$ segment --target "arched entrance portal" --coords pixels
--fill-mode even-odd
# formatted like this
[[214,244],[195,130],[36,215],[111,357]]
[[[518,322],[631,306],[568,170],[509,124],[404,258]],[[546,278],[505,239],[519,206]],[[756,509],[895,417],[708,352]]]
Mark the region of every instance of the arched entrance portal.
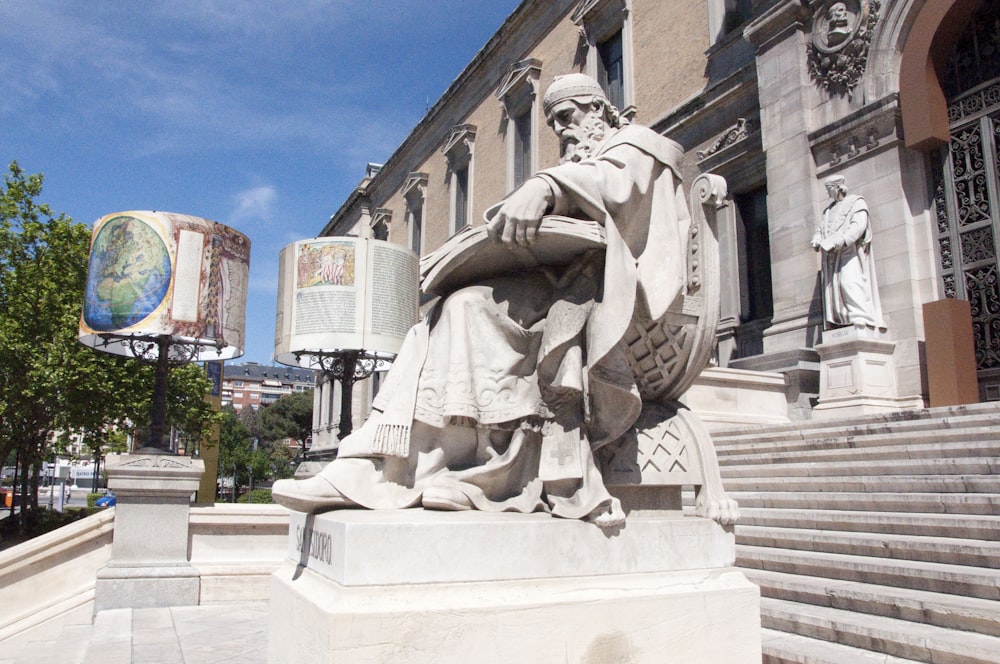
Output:
[[945,296],[969,300],[971,305],[981,397],[985,399],[1000,399],[1000,265],[998,261],[997,242],[1000,237],[1000,3],[986,1],[968,23],[946,60],[936,62],[937,76],[947,104],[947,116],[950,141],[934,159],[934,200],[938,249],[943,290]]

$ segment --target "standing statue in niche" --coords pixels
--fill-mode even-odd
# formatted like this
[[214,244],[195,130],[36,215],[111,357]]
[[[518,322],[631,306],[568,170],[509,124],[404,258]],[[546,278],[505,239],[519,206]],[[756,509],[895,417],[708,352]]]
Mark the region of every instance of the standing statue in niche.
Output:
[[[539,172],[486,213],[488,235],[504,255],[535,244],[544,217],[551,214],[599,223],[607,245],[561,262],[528,270],[511,267],[506,274],[475,280],[447,292],[409,333],[364,425],[340,442],[339,456],[313,479],[277,481],[272,491],[276,502],[305,513],[346,507],[533,512],[544,511],[563,518],[588,519],[605,528],[622,524],[625,513],[605,485],[595,452],[614,445],[636,422],[644,406],[624,342],[636,318],[657,321],[681,296],[688,279],[687,240],[691,224],[678,169],[681,147],[647,128],[628,124],[591,77],[575,74],[555,78],[542,100],[546,119],[561,141],[561,164]],[[712,495],[716,509],[724,497],[717,481]],[[725,514],[735,517],[735,502]]]
[[831,202],[823,211],[820,224],[810,245],[822,255],[823,298],[826,329],[852,325],[860,329],[869,328],[884,329],[871,244],[872,232],[868,207],[864,198],[858,195],[850,195],[843,176],[837,175],[827,179],[824,183]]

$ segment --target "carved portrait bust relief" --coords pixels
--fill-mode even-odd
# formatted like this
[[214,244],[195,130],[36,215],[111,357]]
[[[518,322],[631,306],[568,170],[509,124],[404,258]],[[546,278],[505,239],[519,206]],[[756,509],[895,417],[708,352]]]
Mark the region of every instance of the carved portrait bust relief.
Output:
[[817,8],[813,18],[812,41],[816,49],[824,53],[832,53],[838,51],[848,44],[859,30],[864,30],[867,23],[869,8],[869,3],[863,0],[828,0]]

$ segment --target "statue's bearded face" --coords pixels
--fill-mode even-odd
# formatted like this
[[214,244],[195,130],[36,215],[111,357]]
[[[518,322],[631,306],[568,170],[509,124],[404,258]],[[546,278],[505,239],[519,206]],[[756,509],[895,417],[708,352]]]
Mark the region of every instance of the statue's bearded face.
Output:
[[605,136],[609,127],[605,120],[600,105],[592,103],[583,103],[571,99],[560,102],[552,107],[548,115],[548,122],[560,140],[561,162],[577,162],[592,156]]

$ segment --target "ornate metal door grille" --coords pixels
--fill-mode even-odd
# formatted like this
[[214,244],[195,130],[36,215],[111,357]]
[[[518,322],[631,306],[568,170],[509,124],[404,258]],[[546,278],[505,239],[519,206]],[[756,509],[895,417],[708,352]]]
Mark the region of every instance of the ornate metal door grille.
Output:
[[977,363],[981,385],[1000,379],[1000,267],[997,260],[996,239],[1000,224],[1000,107],[1000,79],[980,86],[953,100],[949,107],[951,142],[941,168],[936,169],[935,204],[937,219],[937,237],[945,296],[969,300],[972,311]]

